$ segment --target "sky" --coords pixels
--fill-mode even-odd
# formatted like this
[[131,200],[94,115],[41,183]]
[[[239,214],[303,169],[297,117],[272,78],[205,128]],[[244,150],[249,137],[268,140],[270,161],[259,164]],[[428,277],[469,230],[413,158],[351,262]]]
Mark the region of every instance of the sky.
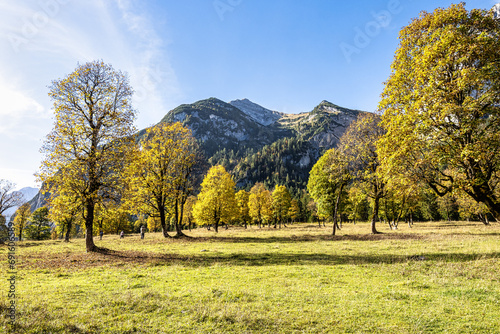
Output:
[[[159,122],[166,113],[179,105],[213,97],[226,101],[246,98],[267,108],[287,113],[309,112],[324,99],[346,108],[375,111],[397,47],[399,31],[422,11],[430,12],[439,7],[446,7],[459,1],[433,0],[371,0],[351,1],[329,0],[155,0],[0,0],[0,178],[15,182],[17,190],[23,187],[39,187],[34,175],[43,159],[40,149],[53,126],[52,102],[48,96],[50,82],[66,77],[80,64],[95,60],[102,60],[117,69],[128,73],[134,93],[133,105],[137,112],[136,128],[140,129]],[[498,0],[467,0],[467,8],[490,9]]]

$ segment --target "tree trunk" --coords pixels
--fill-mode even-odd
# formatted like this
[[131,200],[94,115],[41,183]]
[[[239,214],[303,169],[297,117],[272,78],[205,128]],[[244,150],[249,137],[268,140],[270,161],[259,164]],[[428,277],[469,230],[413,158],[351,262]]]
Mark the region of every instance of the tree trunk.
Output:
[[480,213],[479,216],[483,224],[487,226],[490,225],[489,220],[488,222],[487,214],[484,214]]
[[67,229],[64,240],[65,242],[69,242],[69,239],[72,226],[72,222],[68,220]]
[[162,228],[163,236],[166,238],[170,237],[170,236],[167,231],[166,222],[165,212],[162,208],[160,211],[160,223]]
[[99,248],[95,246],[93,238],[93,232],[94,212],[95,204],[91,201],[90,200],[87,204],[86,208],[87,214],[85,218],[86,233],[85,235],[86,247],[86,251],[89,252],[97,252]]
[[485,183],[473,186],[471,191],[465,191],[478,202],[481,202],[485,204],[497,222],[500,222],[500,202],[496,196],[491,191],[489,186],[486,181]]
[[344,184],[342,183],[338,192],[337,196],[334,210],[333,225],[333,235],[335,235],[336,228],[338,227],[337,224],[337,218],[339,205],[342,192],[343,188],[344,188]]
[[175,204],[175,220],[176,236],[177,238],[185,236],[186,235],[182,232],[181,223],[182,225],[183,213],[183,206],[184,205],[180,204],[180,211],[179,208],[179,203],[178,199],[176,199]]
[[377,195],[374,199],[374,207],[371,222],[371,232],[372,234],[376,234],[380,233],[376,230],[376,222],[378,218],[379,207],[379,203],[380,199]]
[[215,224],[215,232],[218,233],[218,228],[219,224],[218,220]]

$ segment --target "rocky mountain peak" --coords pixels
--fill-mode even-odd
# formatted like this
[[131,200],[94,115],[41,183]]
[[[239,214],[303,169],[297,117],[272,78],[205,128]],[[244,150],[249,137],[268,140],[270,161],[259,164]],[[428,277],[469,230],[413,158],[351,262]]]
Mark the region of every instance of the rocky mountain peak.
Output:
[[245,98],[244,99],[240,99],[228,102],[233,106],[239,109],[253,120],[258,123],[265,126],[269,125],[275,122],[281,118],[283,114],[279,112],[270,110],[263,107]]
[[492,7],[492,12],[493,10],[494,16],[495,18],[500,19],[500,3],[498,3]]

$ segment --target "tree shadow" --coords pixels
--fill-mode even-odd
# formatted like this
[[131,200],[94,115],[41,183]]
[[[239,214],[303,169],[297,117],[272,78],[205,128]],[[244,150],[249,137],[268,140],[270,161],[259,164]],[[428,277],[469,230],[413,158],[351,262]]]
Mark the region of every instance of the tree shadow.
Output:
[[253,253],[226,253],[207,251],[202,254],[194,255],[167,254],[133,251],[121,251],[107,250],[107,253],[96,253],[50,254],[50,258],[44,254],[35,254],[25,259],[20,267],[35,269],[60,269],[79,270],[92,267],[111,266],[165,266],[178,265],[188,267],[208,267],[216,265],[221,265],[230,267],[249,266],[265,266],[288,265],[292,266],[309,265],[329,266],[338,265],[392,264],[415,262],[426,262],[433,263],[437,262],[456,263],[490,259],[498,259],[500,255],[498,252],[472,254],[460,253],[424,253],[409,255],[383,254],[346,254],[304,253],[283,253],[277,252]]
[[328,241],[366,241],[389,240],[420,240],[426,238],[426,236],[418,234],[396,233],[385,234],[384,233],[375,234],[335,235],[327,234],[291,236],[283,237],[278,237],[274,236],[270,237],[244,237],[240,236],[230,237],[223,236],[201,237],[192,238],[191,241],[208,242],[239,243],[290,243],[305,242]]
[[61,241],[46,241],[42,242],[24,241],[16,241],[15,245],[17,246],[15,247],[22,248],[38,247],[45,246],[56,245],[60,244]]
[[300,253],[285,253],[235,254],[221,254],[202,256],[192,256],[164,255],[155,257],[156,265],[161,264],[169,265],[172,264],[194,267],[219,265],[234,266],[261,266],[284,265],[322,265],[326,266],[339,265],[389,264],[412,262],[439,262],[454,263],[475,261],[479,259],[485,259],[498,258],[500,253],[493,253],[472,254],[454,253],[445,254],[441,253],[425,253],[408,256],[409,255],[395,255],[391,254],[371,255],[336,255],[320,253],[312,253],[308,254]]

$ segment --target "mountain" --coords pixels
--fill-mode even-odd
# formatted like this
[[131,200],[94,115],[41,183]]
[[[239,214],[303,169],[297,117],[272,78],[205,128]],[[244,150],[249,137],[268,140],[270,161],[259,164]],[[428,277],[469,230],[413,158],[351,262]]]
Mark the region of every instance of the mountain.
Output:
[[247,149],[257,149],[273,142],[280,138],[293,135],[291,131],[280,128],[279,125],[272,127],[263,126],[238,108],[230,104],[215,98],[208,99],[199,101],[192,104],[184,104],[172,110],[165,115],[161,122],[180,122],[191,129],[194,135],[200,142],[202,148],[208,157],[223,149],[241,152]]
[[[29,187],[25,187],[15,192],[20,192],[23,196],[23,202],[27,202],[32,200],[39,193],[39,189],[37,188]],[[9,219],[15,212],[18,208],[18,206],[9,209],[4,212],[4,216],[6,217],[6,221],[9,221]]]
[[499,18],[500,20],[500,3],[498,3],[492,7],[492,12],[493,10],[494,16],[495,18]]
[[162,122],[179,121],[192,130],[194,136],[198,139],[210,165],[221,164],[233,174],[238,186],[247,188],[258,182],[264,182],[270,189],[277,184],[284,184],[288,186],[301,189],[305,188],[310,169],[325,150],[335,147],[348,126],[362,111],[344,108],[324,100],[311,111],[298,114],[285,114],[267,109],[247,99],[237,100],[227,103],[215,98],[211,98],[193,103],[182,105],[172,110],[163,118]]
[[261,106],[247,99],[243,99],[239,100],[235,100],[228,103],[237,108],[247,115],[253,120],[258,123],[265,126],[269,125],[280,119],[284,114],[276,111],[272,111]]
[[308,141],[316,147],[329,149],[335,147],[344,132],[351,122],[355,120],[362,111],[349,109],[341,107],[327,101],[323,101],[311,111],[298,114],[287,114],[282,117],[278,121],[282,127],[293,130],[296,136],[303,140]]
[[[278,184],[289,186],[293,190],[305,189],[311,168],[325,151],[336,146],[341,136],[349,125],[362,111],[344,108],[324,100],[311,111],[298,114],[285,114],[265,108],[247,99],[235,100],[227,103],[216,98],[211,98],[188,104],[183,104],[168,112],[160,122],[180,122],[191,129],[194,136],[199,142],[208,165],[220,164],[232,173],[238,186],[248,189],[257,182],[263,182],[269,189]],[[33,210],[44,205],[48,195],[43,195],[39,192],[30,202]],[[144,129],[136,133],[139,138],[145,133]]]

